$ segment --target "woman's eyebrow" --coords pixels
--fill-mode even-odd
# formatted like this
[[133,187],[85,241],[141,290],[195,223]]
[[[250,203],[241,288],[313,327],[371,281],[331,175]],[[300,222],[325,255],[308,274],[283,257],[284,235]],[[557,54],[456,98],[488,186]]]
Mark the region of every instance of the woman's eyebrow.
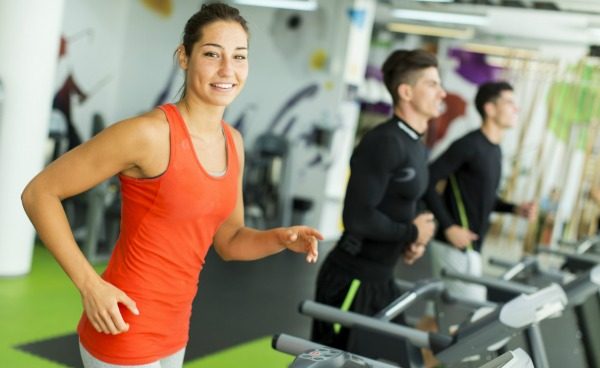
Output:
[[[202,44],[201,47],[208,46],[216,47],[219,48],[223,49],[224,47],[218,44],[214,43],[204,43],[206,44]],[[249,48],[245,46],[239,46],[235,48],[237,49],[235,50],[246,50]]]

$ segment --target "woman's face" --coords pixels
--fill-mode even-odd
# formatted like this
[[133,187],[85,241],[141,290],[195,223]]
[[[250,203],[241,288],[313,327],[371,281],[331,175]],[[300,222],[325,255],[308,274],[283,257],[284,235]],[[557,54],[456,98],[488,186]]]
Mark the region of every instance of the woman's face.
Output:
[[200,100],[206,104],[224,107],[231,103],[240,92],[244,85],[248,74],[248,37],[241,25],[236,22],[216,21],[205,26],[202,30],[202,37],[193,46],[190,57],[186,56],[184,52],[180,52],[180,65],[186,72],[187,79],[186,96]]

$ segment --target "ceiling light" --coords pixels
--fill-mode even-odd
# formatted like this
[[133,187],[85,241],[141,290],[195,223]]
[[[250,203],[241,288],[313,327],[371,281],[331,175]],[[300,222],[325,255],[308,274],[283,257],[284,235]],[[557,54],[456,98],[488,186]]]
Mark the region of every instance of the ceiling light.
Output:
[[307,11],[313,11],[317,9],[318,5],[316,0],[295,0],[297,1],[291,0],[236,0],[233,2],[239,5],[259,6],[264,7],[285,9]]
[[468,43],[461,46],[461,48],[467,51],[484,54],[497,56],[510,57],[531,58],[535,58],[538,54],[536,50],[502,46],[485,44],[472,43]]
[[424,11],[420,10],[402,9],[396,9],[391,12],[393,16],[400,19],[446,23],[461,24],[479,26],[484,26],[488,24],[488,19],[486,15],[465,14],[442,12]]
[[388,30],[394,32],[432,36],[443,38],[470,39],[474,36],[474,29],[469,27],[463,29],[440,27],[419,25],[403,23],[390,23],[386,26]]
[[592,28],[588,28],[588,30],[591,36],[595,39],[599,39],[600,37],[600,28],[598,27],[590,27]]

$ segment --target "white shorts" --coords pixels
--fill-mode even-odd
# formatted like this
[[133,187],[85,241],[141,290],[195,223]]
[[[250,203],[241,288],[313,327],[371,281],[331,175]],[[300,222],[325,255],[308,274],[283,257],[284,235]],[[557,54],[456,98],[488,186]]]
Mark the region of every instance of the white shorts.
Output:
[[184,348],[173,354],[155,362],[141,365],[116,365],[103,362],[92,356],[80,343],[79,346],[84,368],[182,368],[185,352],[185,348]]
[[[462,251],[448,244],[434,240],[430,244],[432,271],[434,277],[441,277],[441,270],[444,269],[455,272],[463,273],[477,277],[482,275],[482,259],[479,252],[472,250]],[[444,279],[444,283],[448,291],[457,296],[479,301],[485,301],[487,297],[487,289],[483,286],[466,282]]]

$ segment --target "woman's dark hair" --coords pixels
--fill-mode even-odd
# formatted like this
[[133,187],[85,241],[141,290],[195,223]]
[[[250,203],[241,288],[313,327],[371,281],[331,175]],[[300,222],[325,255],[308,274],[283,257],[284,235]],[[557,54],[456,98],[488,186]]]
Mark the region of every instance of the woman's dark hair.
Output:
[[398,102],[399,97],[397,91],[400,84],[411,84],[416,82],[420,72],[424,69],[431,67],[437,67],[438,63],[435,55],[425,50],[417,49],[415,50],[396,50],[390,54],[382,66],[383,80],[385,85],[392,97],[395,106]]
[[241,16],[238,9],[222,3],[211,3],[209,4],[203,4],[200,10],[191,17],[187,22],[184,29],[182,43],[184,47],[186,55],[189,57],[191,54],[193,46],[198,40],[202,38],[202,31],[205,26],[217,21],[225,21],[236,22],[241,25],[248,35],[249,32],[246,20]]
[[[226,4],[216,2],[214,3],[203,4],[198,12],[197,12],[189,18],[184,28],[182,39],[182,43],[186,56],[190,57],[195,43],[202,38],[203,29],[208,25],[218,21],[235,22],[239,24],[248,35],[249,33],[247,22],[240,14],[238,9]],[[182,97],[185,97],[186,81],[184,83],[180,90]]]
[[513,91],[513,87],[508,83],[504,81],[499,81],[495,82],[487,82],[481,85],[480,86],[476,95],[475,100],[475,106],[484,121],[486,117],[485,109],[484,107],[486,103],[491,102],[495,102],[500,96],[503,91]]

